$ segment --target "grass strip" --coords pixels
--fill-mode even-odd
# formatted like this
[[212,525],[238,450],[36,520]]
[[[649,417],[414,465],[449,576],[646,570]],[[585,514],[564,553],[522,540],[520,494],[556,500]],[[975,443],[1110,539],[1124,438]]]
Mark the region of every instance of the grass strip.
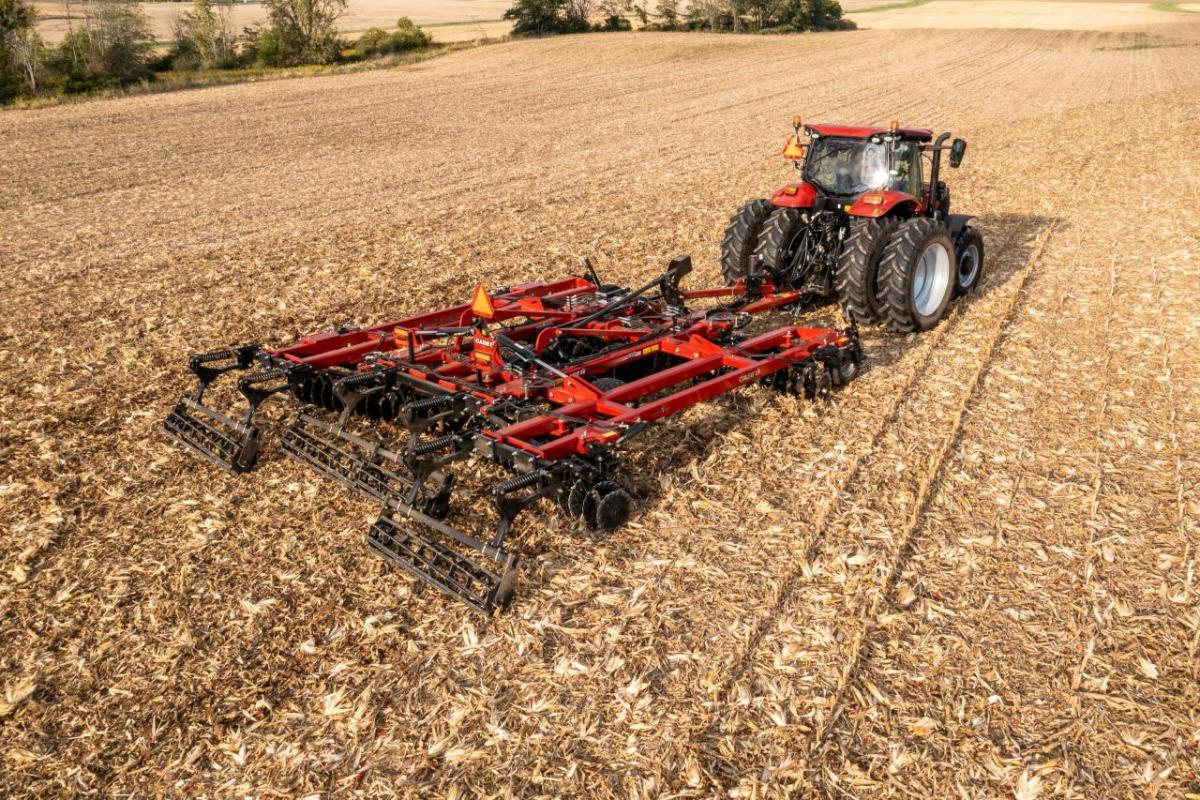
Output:
[[0,110],[39,108],[106,98],[144,95],[262,81],[318,76],[347,74],[412,65],[455,52],[505,40],[507,37],[484,40],[473,40],[443,44],[434,43],[424,50],[347,63],[274,68],[262,67],[184,71],[164,71],[155,75],[155,79],[122,87],[105,89],[80,94],[43,96],[17,100],[6,106],[0,106]]

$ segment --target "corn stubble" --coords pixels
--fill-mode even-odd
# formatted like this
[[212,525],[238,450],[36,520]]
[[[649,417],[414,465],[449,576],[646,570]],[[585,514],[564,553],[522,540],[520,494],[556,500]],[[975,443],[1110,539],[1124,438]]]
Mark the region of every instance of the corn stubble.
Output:
[[[1038,31],[924,32],[868,32],[764,39],[652,35],[501,44],[401,70],[133,98],[5,115],[0,131],[0,231],[3,466],[0,470],[0,794],[7,796],[597,796],[1185,796],[1200,792],[1200,608],[1195,584],[1200,436],[1196,261],[1200,48],[1119,49],[1133,34]],[[810,406],[757,388],[705,406],[650,434],[630,464],[641,510],[629,527],[597,543],[553,511],[525,518],[523,593],[511,612],[485,625],[371,557],[359,538],[376,509],[273,453],[255,475],[232,478],[165,443],[157,426],[185,384],[184,354],[246,341],[281,342],[327,324],[371,322],[464,296],[478,280],[493,285],[567,273],[584,252],[622,282],[648,279],[675,253],[692,252],[702,281],[716,281],[719,234],[731,209],[788,177],[775,154],[793,112],[820,118],[949,126],[972,142],[953,195],[988,237],[989,269],[979,290],[930,335],[906,338],[865,330],[869,372],[828,406]],[[811,321],[842,322],[830,305],[804,313]]]

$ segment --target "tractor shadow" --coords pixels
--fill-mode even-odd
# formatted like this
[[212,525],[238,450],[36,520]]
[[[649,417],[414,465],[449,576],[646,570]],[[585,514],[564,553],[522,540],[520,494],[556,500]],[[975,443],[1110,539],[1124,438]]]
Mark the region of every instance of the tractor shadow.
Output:
[[[635,517],[648,516],[671,503],[666,487],[683,488],[700,478],[696,476],[721,442],[725,432],[742,428],[760,400],[736,392],[709,400],[683,416],[651,427],[625,455],[621,479],[636,497]],[[975,290],[957,301],[957,315],[942,325],[955,325],[973,313],[972,307],[1007,282],[1029,262],[1040,235],[1055,219],[1036,215],[1000,214],[973,218],[972,225],[982,233],[985,241],[985,270]],[[921,345],[923,335],[895,335],[879,325],[860,328],[865,354],[863,374],[878,368],[886,368],[902,360],[910,350]],[[848,324],[837,303],[833,300],[803,309],[798,313],[766,314],[756,325],[768,328],[784,324],[798,324],[816,327],[844,327]],[[609,558],[620,558],[622,536],[618,534],[597,545],[608,548]],[[710,483],[720,483],[720,476],[711,476]],[[853,383],[841,391],[854,391]]]
[[[972,307],[1005,284],[1028,263],[1041,233],[1057,220],[1048,216],[1015,214],[978,215],[969,223],[983,234],[985,249],[984,269],[976,288],[964,297],[953,301],[948,313],[957,312],[955,316],[940,324],[953,326],[973,313]],[[911,350],[921,345],[924,334],[894,334],[879,324],[859,328],[865,353],[863,375],[875,369],[890,367],[903,359]],[[836,302],[832,300],[821,305],[810,307],[797,317],[802,323],[817,326],[845,326],[847,322]]]

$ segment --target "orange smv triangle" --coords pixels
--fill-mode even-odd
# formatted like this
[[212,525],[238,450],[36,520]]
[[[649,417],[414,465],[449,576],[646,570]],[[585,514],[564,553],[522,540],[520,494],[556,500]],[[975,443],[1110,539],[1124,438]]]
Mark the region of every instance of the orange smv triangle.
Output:
[[495,316],[495,308],[492,300],[482,284],[477,286],[471,308],[474,316],[490,319]]

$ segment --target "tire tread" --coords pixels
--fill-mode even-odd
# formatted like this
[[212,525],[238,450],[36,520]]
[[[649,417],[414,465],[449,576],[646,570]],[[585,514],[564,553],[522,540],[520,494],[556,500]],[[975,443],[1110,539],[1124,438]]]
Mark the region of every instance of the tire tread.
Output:
[[846,316],[855,324],[870,324],[882,320],[877,301],[877,277],[882,252],[900,224],[895,218],[877,219],[854,219],[850,224],[834,276],[834,288]]
[[747,202],[731,217],[726,227],[721,246],[721,274],[727,285],[732,285],[749,272],[750,260],[754,253],[763,223],[770,213],[771,203],[766,199],[755,199]]
[[778,207],[773,209],[763,224],[755,250],[755,256],[762,259],[763,267],[770,275],[779,275],[787,265],[779,263],[784,259],[787,246],[796,235],[800,228],[806,225],[803,210],[794,208]]
[[[956,265],[954,249],[944,225],[923,216],[903,221],[885,246],[879,265],[877,284],[877,306],[883,321],[893,332],[908,333],[919,331],[922,327],[912,312],[909,294],[909,273],[914,267],[917,254],[930,238],[941,233],[948,244],[952,268]],[[946,294],[953,292],[955,271],[952,275]],[[948,303],[943,305],[943,312]]]

